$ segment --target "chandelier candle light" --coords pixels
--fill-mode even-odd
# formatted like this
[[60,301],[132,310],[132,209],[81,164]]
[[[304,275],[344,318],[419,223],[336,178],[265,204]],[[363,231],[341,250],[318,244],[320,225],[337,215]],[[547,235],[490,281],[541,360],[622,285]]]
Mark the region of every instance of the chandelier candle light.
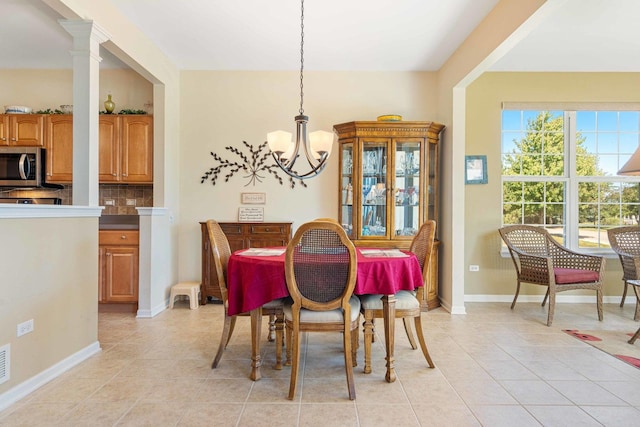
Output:
[[[324,168],[330,155],[333,144],[337,138],[334,132],[320,131],[311,132],[307,138],[307,124],[309,117],[304,114],[303,101],[304,37],[304,0],[301,0],[301,40],[300,47],[301,56],[300,65],[300,102],[299,115],[295,116],[296,128],[296,139],[294,144],[291,132],[278,130],[267,134],[267,141],[273,157],[277,164],[285,173],[294,178],[305,179],[318,175]],[[301,175],[293,169],[298,156],[301,144],[311,170]]]

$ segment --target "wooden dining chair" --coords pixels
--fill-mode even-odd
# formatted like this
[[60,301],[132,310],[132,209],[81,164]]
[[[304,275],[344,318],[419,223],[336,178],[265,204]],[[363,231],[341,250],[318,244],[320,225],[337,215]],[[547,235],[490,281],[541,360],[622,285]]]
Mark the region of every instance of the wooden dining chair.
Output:
[[[357,264],[355,248],[340,225],[329,221],[311,221],[300,226],[287,247],[285,258],[285,272],[287,287],[292,301],[285,304],[284,311],[287,334],[287,348],[293,350],[290,385],[288,397],[291,401],[295,397],[300,361],[300,344],[302,332],[317,331],[321,332],[334,331],[343,333],[344,358],[348,389],[349,399],[355,399],[355,388],[353,374],[353,367],[357,345],[360,308],[359,299],[353,295],[356,280]],[[338,247],[336,241],[341,242]]]
[[[213,284],[218,283],[219,294],[214,296],[223,302],[224,312],[224,323],[220,341],[217,352],[212,363],[212,369],[217,368],[223,353],[229,342],[234,331],[236,320],[236,315],[232,316],[228,316],[228,295],[226,282],[227,274],[227,265],[231,252],[228,240],[219,224],[214,220],[208,220],[207,225],[209,240],[215,273],[212,278]],[[262,306],[262,315],[275,316],[276,369],[282,369],[282,350],[284,331],[284,324],[283,299],[277,299]],[[243,313],[240,315],[248,315],[248,313]]]
[[[430,368],[434,368],[434,364],[429,354],[423,332],[421,320],[421,310],[420,301],[425,290],[424,284],[415,291],[400,290],[395,294],[396,302],[395,318],[402,318],[407,336],[413,349],[417,349],[411,330],[410,321],[413,317],[417,336],[421,349]],[[371,349],[374,338],[374,319],[383,317],[383,304],[381,299],[384,295],[378,294],[359,295],[361,303],[361,311],[364,317],[364,344],[365,360],[364,373],[371,373]],[[423,281],[428,280],[431,254],[432,254],[435,235],[436,223],[432,220],[428,220],[422,225],[412,241],[410,249],[417,257],[422,270]]]

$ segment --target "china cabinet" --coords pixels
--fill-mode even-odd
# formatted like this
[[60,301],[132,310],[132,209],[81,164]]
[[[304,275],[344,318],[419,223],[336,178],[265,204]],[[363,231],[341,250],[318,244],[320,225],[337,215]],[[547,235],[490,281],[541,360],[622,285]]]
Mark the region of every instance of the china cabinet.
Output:
[[[439,137],[444,125],[427,121],[354,121],[333,126],[339,138],[339,221],[356,246],[378,247],[408,249],[412,239],[423,222],[428,219],[439,221]],[[423,307],[429,308],[439,305],[437,298],[437,256],[438,240],[434,251]]]

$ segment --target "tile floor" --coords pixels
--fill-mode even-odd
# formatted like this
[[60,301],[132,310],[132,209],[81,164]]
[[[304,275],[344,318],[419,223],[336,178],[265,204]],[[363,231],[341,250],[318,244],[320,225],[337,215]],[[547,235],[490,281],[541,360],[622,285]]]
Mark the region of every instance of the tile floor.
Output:
[[621,310],[616,304],[605,304],[605,322],[598,322],[593,304],[557,304],[554,325],[546,328],[546,310],[533,303],[519,303],[513,312],[507,303],[467,303],[467,316],[452,316],[440,308],[423,314],[429,348],[437,368],[429,369],[420,351],[411,351],[400,322],[397,326],[396,349],[397,382],[384,382],[385,366],[382,338],[374,344],[373,374],[362,374],[363,356],[361,344],[355,376],[357,400],[348,401],[339,334],[310,334],[304,344],[301,386],[294,401],[286,400],[290,370],[273,371],[274,345],[263,340],[263,379],[254,383],[248,379],[250,361],[249,318],[239,318],[235,333],[216,371],[209,367],[219,340],[222,306],[210,304],[190,311],[186,300],[152,319],[135,319],[131,314],[100,314],[99,339],[104,350],[0,413],[0,426],[409,426],[570,426],[640,426],[640,371],[564,333],[560,329],[637,329],[631,303]]

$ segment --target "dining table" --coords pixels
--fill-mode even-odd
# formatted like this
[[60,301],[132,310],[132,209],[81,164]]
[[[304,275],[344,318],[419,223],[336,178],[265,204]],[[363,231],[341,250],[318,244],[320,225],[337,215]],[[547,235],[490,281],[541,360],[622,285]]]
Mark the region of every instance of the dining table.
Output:
[[[286,247],[268,247],[237,250],[229,257],[227,269],[228,316],[249,312],[251,319],[251,345],[252,349],[250,378],[255,381],[261,378],[261,365],[260,346],[262,322],[262,312],[261,308],[264,304],[273,300],[289,296],[285,274],[285,255]],[[356,247],[357,273],[354,295],[375,294],[382,294],[384,328],[385,332],[386,368],[385,378],[388,383],[396,380],[394,352],[395,314],[395,293],[401,290],[411,291],[423,285],[422,272],[417,258],[412,252],[394,249],[366,248]]]

